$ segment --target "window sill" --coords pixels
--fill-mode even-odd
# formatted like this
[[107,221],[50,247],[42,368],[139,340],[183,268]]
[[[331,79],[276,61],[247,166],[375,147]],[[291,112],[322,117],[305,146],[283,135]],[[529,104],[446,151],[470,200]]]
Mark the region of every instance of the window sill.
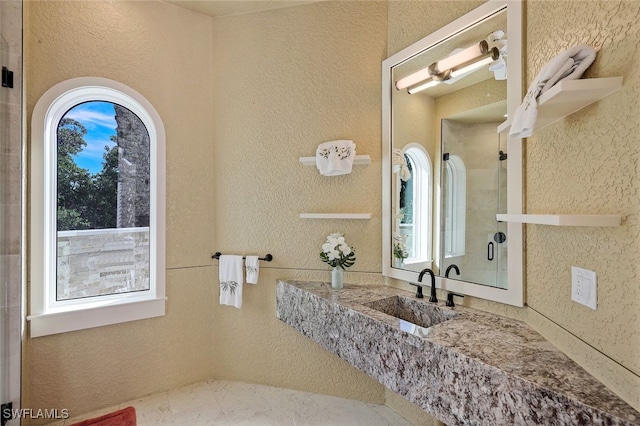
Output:
[[412,260],[405,259],[403,262],[403,264],[408,265],[428,265],[424,267],[431,267],[432,263],[432,260],[430,259],[422,260],[418,260],[410,259]]
[[120,323],[156,317],[165,315],[166,297],[132,301],[127,300],[100,306],[95,305],[79,309],[79,305],[75,305],[74,309],[69,309],[31,315],[26,318],[30,323],[30,337],[32,338],[67,332],[98,327]]

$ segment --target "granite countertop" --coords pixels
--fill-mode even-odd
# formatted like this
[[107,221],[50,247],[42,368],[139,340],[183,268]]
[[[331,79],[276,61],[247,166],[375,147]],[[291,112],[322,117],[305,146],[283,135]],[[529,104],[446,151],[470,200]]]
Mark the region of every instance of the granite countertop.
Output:
[[427,328],[417,327],[372,308],[382,300],[398,296],[409,302],[433,305],[425,299],[416,299],[411,292],[391,287],[349,284],[342,290],[332,290],[329,282],[277,281],[277,317],[436,417],[448,424],[640,424],[640,414],[523,322],[461,306],[447,307],[440,301],[436,310],[449,319]]

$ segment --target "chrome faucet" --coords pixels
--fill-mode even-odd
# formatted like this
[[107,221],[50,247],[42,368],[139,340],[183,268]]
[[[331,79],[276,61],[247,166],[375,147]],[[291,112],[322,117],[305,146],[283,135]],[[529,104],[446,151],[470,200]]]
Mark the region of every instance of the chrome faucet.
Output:
[[430,274],[431,278],[431,289],[430,295],[429,302],[436,303],[438,302],[436,295],[435,276],[432,270],[428,268],[426,268],[421,271],[418,278],[418,282],[421,283],[424,275],[426,273]]

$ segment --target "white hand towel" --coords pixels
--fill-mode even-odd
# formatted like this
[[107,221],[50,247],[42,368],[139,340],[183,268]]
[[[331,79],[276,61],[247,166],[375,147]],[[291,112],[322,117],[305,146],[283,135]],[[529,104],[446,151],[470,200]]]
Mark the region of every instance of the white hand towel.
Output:
[[219,259],[220,296],[219,301],[221,305],[226,305],[233,306],[240,309],[242,305],[243,271],[243,261],[242,256],[232,255],[221,255]]
[[250,284],[257,284],[259,275],[259,261],[258,256],[246,256],[245,264],[246,276],[246,282]]
[[586,70],[595,60],[596,54],[594,49],[585,45],[578,45],[563,52],[545,65],[536,78],[530,86],[522,104],[515,111],[510,131],[510,136],[522,138],[531,136],[537,119],[537,98],[548,90],[559,81],[565,79],[579,79]]
[[351,173],[354,157],[355,159],[356,145],[350,140],[338,140],[321,143],[316,150],[316,165],[320,173],[325,176],[336,176]]

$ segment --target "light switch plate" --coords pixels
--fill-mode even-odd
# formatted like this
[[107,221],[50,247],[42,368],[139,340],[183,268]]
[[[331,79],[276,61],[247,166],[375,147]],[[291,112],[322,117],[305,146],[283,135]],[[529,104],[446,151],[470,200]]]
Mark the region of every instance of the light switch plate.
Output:
[[597,309],[597,279],[596,272],[572,266],[571,268],[572,282],[572,300],[583,305],[595,310]]

